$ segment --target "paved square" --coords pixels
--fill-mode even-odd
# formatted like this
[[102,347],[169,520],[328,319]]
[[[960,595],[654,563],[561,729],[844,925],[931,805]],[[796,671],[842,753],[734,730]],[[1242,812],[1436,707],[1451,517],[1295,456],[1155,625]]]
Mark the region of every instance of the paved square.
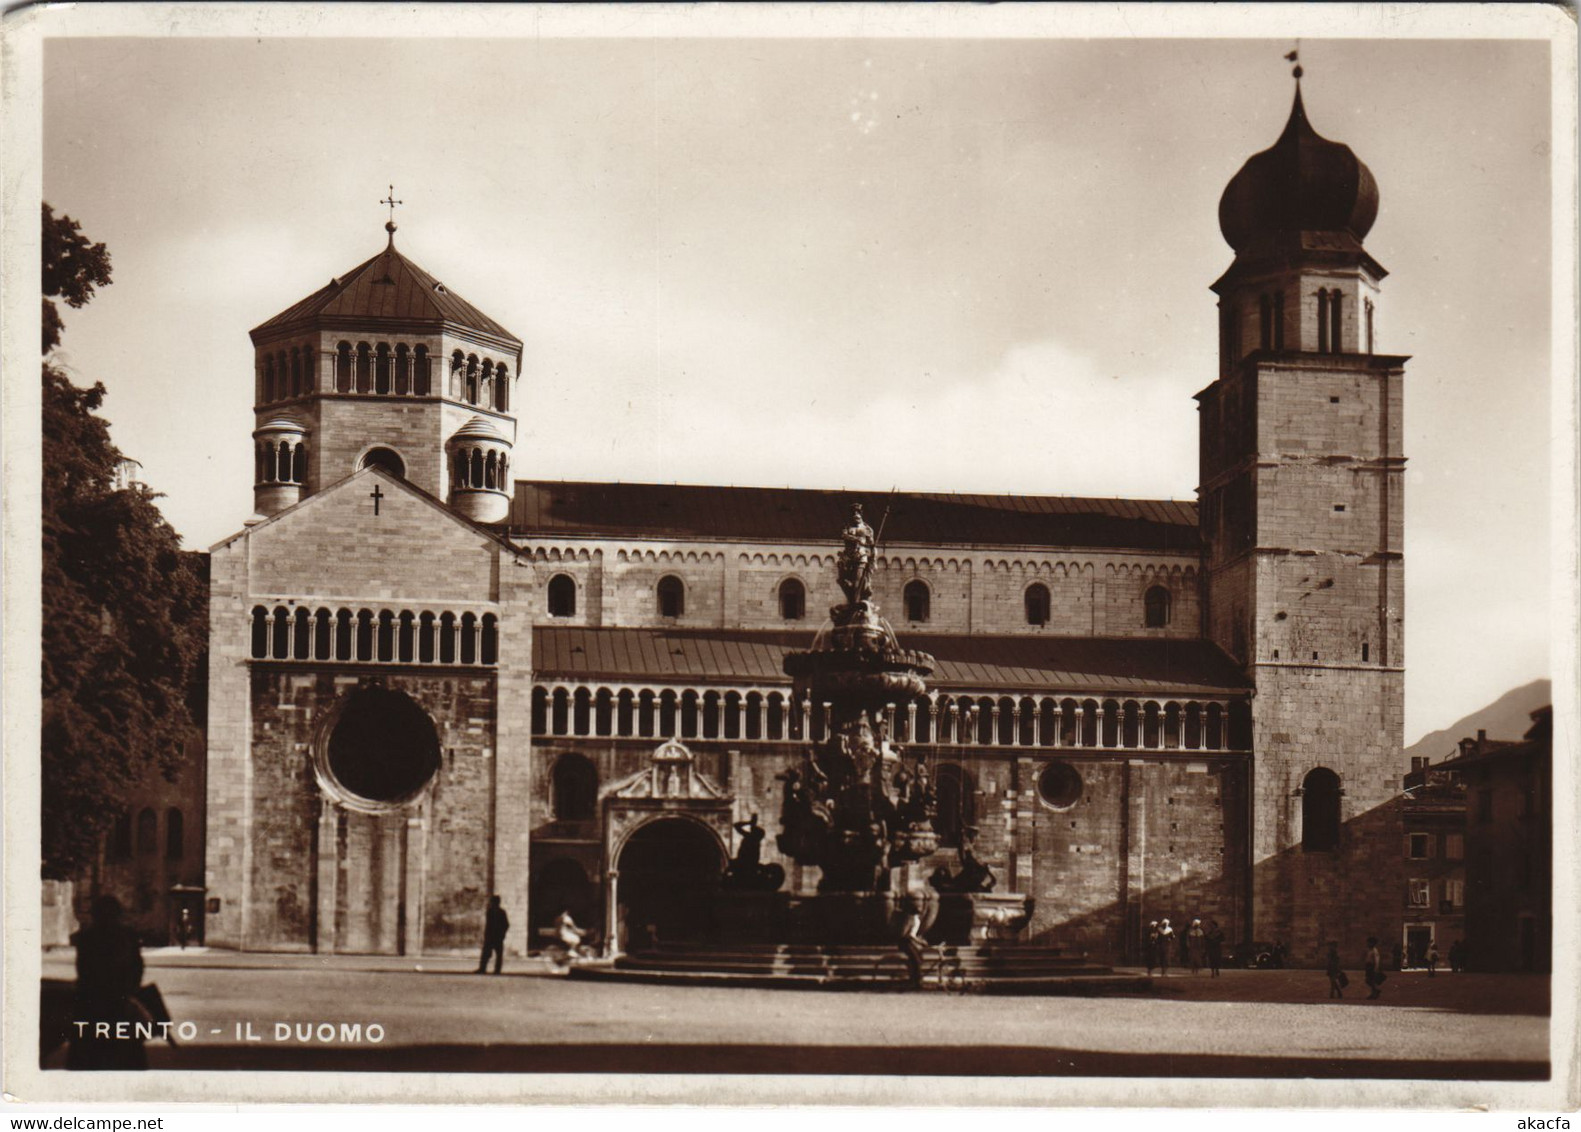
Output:
[[[1548,980],[1544,977],[1396,973],[1379,1003],[1359,994],[1329,1003],[1322,971],[1229,971],[1221,979],[1171,975],[1152,996],[1090,998],[978,996],[913,993],[748,990],[585,983],[557,977],[542,961],[516,961],[503,977],[472,975],[470,961],[208,953],[150,955],[148,979],[159,984],[175,1021],[193,1023],[197,1034],[177,1048],[151,1043],[150,1061],[155,1068],[193,1068],[521,1072],[902,1073],[938,1075],[1254,1076],[1535,1080],[1548,1077]],[[70,951],[45,958],[45,1000],[59,1003],[72,975]],[[362,1025],[362,1042],[319,1041],[323,1023]],[[365,1039],[371,1023],[383,1028],[379,1042]],[[44,1061],[47,1068],[63,1063],[58,1049]]]

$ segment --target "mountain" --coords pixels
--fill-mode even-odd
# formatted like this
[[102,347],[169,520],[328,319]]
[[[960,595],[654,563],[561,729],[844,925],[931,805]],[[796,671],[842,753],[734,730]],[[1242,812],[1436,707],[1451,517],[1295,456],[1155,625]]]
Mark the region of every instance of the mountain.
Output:
[[1476,736],[1478,730],[1485,730],[1490,739],[1515,740],[1521,739],[1531,725],[1530,712],[1552,702],[1551,684],[1548,679],[1539,679],[1509,691],[1490,704],[1458,720],[1444,729],[1431,732],[1404,750],[1405,757],[1426,757],[1436,764],[1455,751],[1459,739]]

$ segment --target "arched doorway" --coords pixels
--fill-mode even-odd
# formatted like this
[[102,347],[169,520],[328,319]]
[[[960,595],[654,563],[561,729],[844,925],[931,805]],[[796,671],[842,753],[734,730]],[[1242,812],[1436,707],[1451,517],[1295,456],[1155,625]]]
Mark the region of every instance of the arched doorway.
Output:
[[659,818],[635,830],[621,850],[617,861],[619,922],[626,938],[622,946],[640,948],[650,935],[649,926],[662,942],[680,942],[707,938],[712,928],[712,901],[727,859],[716,837],[700,823],[684,818]]

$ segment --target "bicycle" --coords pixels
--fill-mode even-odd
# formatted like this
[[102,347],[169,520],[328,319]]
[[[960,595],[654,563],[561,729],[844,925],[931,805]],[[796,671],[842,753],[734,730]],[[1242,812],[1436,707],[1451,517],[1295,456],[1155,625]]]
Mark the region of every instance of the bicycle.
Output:
[[[957,947],[941,944],[934,947],[937,957],[932,967],[933,987],[941,992],[959,994],[966,990],[966,977]],[[926,977],[923,984],[927,985]]]

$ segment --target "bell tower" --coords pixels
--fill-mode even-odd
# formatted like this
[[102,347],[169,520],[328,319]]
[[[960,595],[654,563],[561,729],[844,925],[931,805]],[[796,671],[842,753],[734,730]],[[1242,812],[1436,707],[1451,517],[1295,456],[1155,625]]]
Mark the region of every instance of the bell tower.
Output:
[[516,440],[515,385],[520,376],[522,341],[396,250],[392,195],[387,248],[251,331],[255,352],[255,511],[266,518],[369,465],[378,465],[443,500],[469,518],[489,525],[507,520],[510,505],[509,454]]
[[1387,273],[1362,245],[1378,214],[1379,192],[1371,173],[1347,146],[1319,136],[1307,118],[1296,68],[1296,95],[1285,128],[1272,147],[1248,159],[1223,192],[1218,220],[1235,260],[1213,287],[1219,298],[1220,354],[1217,380],[1199,394],[1199,498],[1206,574],[1205,634],[1246,667],[1257,688],[1254,702],[1253,929],[1259,938],[1284,940],[1299,962],[1315,961],[1329,939],[1352,951],[1369,934],[1384,935],[1389,913],[1398,921],[1402,898],[1386,862],[1399,858],[1398,838],[1389,839],[1389,803],[1397,793],[1403,737],[1403,502],[1402,405],[1404,357],[1380,352],[1379,286]]

